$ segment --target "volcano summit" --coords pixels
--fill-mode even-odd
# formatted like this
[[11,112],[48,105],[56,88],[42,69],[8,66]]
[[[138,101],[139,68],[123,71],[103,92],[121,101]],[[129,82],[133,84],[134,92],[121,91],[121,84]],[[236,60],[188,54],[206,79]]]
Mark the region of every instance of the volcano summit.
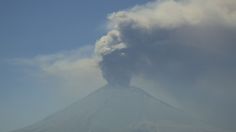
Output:
[[55,114],[50,116],[43,120],[28,127],[15,131],[13,132],[198,132],[216,132],[215,129],[208,127],[200,121],[187,114],[187,113],[176,108],[162,101],[155,98],[148,94],[144,91],[138,88],[131,87],[123,88],[113,88],[109,86],[106,86],[94,92],[83,99],[73,104],[67,108]]

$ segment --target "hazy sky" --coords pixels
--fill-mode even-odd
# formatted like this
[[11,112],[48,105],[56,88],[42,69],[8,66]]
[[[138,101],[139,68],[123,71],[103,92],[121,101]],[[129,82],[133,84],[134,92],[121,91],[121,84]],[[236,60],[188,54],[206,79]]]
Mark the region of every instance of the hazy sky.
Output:
[[144,89],[152,94],[170,104],[190,112],[196,116],[210,123],[225,129],[236,130],[235,124],[236,120],[235,114],[236,108],[235,98],[236,74],[235,47],[236,37],[236,2],[232,0],[176,0],[152,1],[144,0],[114,1],[109,0],[97,1],[88,0],[80,1],[42,0],[38,1],[14,0],[1,0],[0,5],[0,89],[0,131],[7,131],[26,126],[35,122],[85,96],[94,90],[106,84],[105,78],[111,85],[128,85],[130,80],[131,84]]
[[0,4],[0,59],[0,131],[2,132],[25,126],[49,114],[54,112],[75,100],[80,93],[75,93],[73,85],[71,89],[64,88],[56,81],[53,82],[54,77],[43,77],[32,69],[26,67],[15,63],[14,59],[23,58],[32,58],[36,56],[54,54],[60,54],[60,53],[78,49],[84,46],[94,44],[97,39],[105,32],[104,27],[107,15],[112,12],[127,8],[140,3],[144,3],[148,0],[121,0],[117,1],[105,0],[100,1],[88,0],[41,0],[37,1],[25,0],[1,0]]

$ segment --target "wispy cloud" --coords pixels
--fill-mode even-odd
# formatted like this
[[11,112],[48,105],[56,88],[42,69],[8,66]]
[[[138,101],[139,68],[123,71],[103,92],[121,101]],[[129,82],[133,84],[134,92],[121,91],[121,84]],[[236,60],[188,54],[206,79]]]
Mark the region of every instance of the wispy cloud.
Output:
[[30,58],[21,58],[13,59],[12,63],[13,62],[19,65],[21,65],[26,69],[33,69],[26,74],[33,74],[39,76],[42,78],[46,78],[53,81],[50,83],[55,83],[60,86],[64,90],[74,95],[78,95],[82,97],[86,95],[92,91],[104,85],[106,83],[102,77],[97,61],[98,61],[94,55],[94,47],[90,45],[74,50],[61,52],[53,54],[44,55],[40,55]]

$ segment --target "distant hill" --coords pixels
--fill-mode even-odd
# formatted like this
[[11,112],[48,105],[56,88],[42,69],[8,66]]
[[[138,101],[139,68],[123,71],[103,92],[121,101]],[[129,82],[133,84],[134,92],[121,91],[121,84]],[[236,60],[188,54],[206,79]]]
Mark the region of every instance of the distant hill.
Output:
[[138,88],[131,87],[125,88],[115,88],[106,86],[92,93],[83,99],[73,104],[65,109],[50,116],[43,120],[28,127],[17,130],[13,132],[223,132],[221,131],[217,131],[198,120],[189,115],[185,112],[174,107],[162,101],[155,98],[148,94],[144,91]]

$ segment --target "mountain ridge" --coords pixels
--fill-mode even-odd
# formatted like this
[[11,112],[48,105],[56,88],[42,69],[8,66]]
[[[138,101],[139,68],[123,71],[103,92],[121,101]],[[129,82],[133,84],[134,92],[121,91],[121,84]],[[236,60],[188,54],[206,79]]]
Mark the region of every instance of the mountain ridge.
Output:
[[84,98],[74,103],[68,107],[38,122],[30,126],[12,132],[185,132],[194,132],[200,129],[205,129],[199,132],[218,132],[204,124],[199,121],[195,119],[190,115],[183,111],[165,102],[154,97],[143,90],[133,87],[123,88],[119,88],[106,86],[93,92]]

